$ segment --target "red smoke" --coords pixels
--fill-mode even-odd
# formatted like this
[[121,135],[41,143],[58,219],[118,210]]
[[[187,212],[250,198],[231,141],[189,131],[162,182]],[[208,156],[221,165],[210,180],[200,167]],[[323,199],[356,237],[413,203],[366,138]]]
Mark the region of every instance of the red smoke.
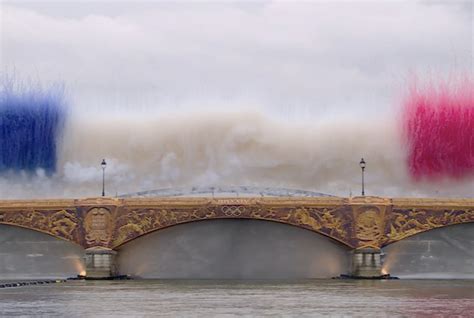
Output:
[[407,162],[410,173],[414,180],[426,179],[433,180],[445,177],[459,179],[474,174],[474,87],[473,82],[467,80],[458,85],[449,85],[445,83],[436,86],[432,85],[421,89],[414,84],[404,102],[403,115],[403,139],[408,151],[407,156]]

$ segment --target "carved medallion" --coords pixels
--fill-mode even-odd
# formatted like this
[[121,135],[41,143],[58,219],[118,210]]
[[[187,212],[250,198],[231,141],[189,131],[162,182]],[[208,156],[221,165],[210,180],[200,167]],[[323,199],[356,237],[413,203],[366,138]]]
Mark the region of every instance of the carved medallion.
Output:
[[362,245],[377,245],[380,238],[383,233],[383,230],[380,210],[376,207],[364,207],[359,209],[357,217],[356,216],[355,232],[357,239],[363,243]]
[[85,220],[84,225],[86,232],[86,242],[89,246],[92,245],[96,246],[99,245],[108,245],[110,240],[112,224],[111,223],[111,214],[109,210],[102,207],[93,208],[88,211]]

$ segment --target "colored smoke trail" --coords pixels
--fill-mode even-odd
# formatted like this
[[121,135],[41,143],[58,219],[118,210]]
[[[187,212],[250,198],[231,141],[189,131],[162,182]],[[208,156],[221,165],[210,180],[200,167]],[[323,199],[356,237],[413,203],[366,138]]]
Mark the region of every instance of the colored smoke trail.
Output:
[[464,178],[474,174],[474,83],[466,80],[458,85],[441,84],[437,86],[431,86],[423,88],[413,85],[405,101],[403,118],[404,132],[404,141],[408,151],[407,158],[409,171],[414,181],[423,179],[434,180],[445,177],[457,179]]
[[58,142],[63,129],[66,113],[63,86],[53,86],[48,89],[42,89],[39,85],[26,88],[12,80],[5,80],[1,83],[0,92],[0,171],[23,171],[32,172],[42,168],[48,175],[56,170]]
[[392,116],[379,116],[376,121],[365,118],[341,118],[287,122],[272,118],[267,114],[256,112],[206,112],[166,114],[160,113],[135,113],[128,111],[85,111],[75,108],[68,117],[58,153],[57,171],[50,177],[39,175],[32,177],[17,175],[0,176],[0,191],[2,198],[63,197],[96,196],[101,194],[102,172],[100,166],[101,158],[106,158],[108,163],[106,171],[106,195],[113,195],[153,189],[199,186],[229,186],[240,185],[304,189],[344,196],[360,193],[360,170],[358,163],[362,155],[366,160],[366,193],[372,195],[399,196],[436,196],[438,190],[445,196],[472,196],[472,178],[445,184],[427,183],[416,184],[411,182],[406,167],[397,123]]
[[3,198],[97,196],[101,190],[102,173],[99,163],[105,157],[108,163],[106,171],[106,194],[113,195],[152,189],[199,186],[229,186],[240,185],[305,189],[340,195],[358,194],[360,186],[360,170],[358,163],[362,154],[370,164],[366,180],[366,191],[371,194],[388,195],[399,192],[400,187],[406,191],[412,190],[406,184],[402,153],[400,152],[395,122],[388,118],[383,118],[366,125],[365,119],[343,118],[288,122],[272,118],[267,114],[256,112],[203,112],[166,114],[150,111],[146,113],[135,113],[128,111],[84,111],[75,107],[68,117],[59,151],[57,171],[51,177],[37,176],[28,178],[21,175],[0,177],[0,191]]
[[[341,114],[332,117],[322,114],[318,117],[290,121],[276,117],[270,112],[248,110],[248,105],[231,104],[232,111],[203,111],[199,101],[195,101],[198,111],[172,113],[162,109],[90,109],[75,105],[66,111],[62,90],[54,87],[49,90],[5,90],[2,96],[1,127],[2,167],[0,178],[0,198],[69,197],[96,196],[101,192],[102,172],[99,164],[103,158],[107,158],[106,181],[106,194],[113,195],[155,189],[200,186],[252,186],[303,189],[344,196],[360,193],[360,170],[358,163],[363,156],[368,164],[366,171],[366,193],[370,195],[395,196],[472,196],[473,178],[412,183],[402,142],[412,135],[407,133],[404,140],[400,139],[399,126],[392,113],[361,117],[351,117]],[[419,118],[415,116],[408,127],[420,135]]]

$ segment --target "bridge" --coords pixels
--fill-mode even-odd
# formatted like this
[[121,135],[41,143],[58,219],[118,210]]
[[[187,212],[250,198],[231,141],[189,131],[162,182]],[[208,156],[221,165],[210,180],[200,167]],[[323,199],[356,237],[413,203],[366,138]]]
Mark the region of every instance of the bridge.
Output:
[[474,222],[474,199],[385,198],[381,197],[363,196],[349,198],[325,196],[247,197],[148,197],[144,195],[138,198],[113,198],[105,197],[81,199],[41,200],[8,200],[0,201],[0,223],[24,228],[45,233],[60,239],[73,242],[86,250],[86,268],[87,276],[93,278],[104,278],[119,274],[114,261],[121,246],[142,236],[176,225],[192,222],[219,219],[249,219],[283,223],[320,234],[353,250],[352,263],[352,275],[359,277],[377,277],[381,275],[381,248],[411,236],[438,228],[459,224]]

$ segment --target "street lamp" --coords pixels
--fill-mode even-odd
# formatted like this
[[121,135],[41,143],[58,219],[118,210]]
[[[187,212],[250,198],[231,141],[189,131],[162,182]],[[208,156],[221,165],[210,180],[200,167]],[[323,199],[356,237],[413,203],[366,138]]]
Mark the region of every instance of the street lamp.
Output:
[[103,172],[103,176],[102,193],[103,198],[105,195],[105,169],[107,164],[104,158],[101,163],[101,165]]
[[365,196],[364,185],[364,175],[366,164],[365,160],[362,157],[361,160],[359,164],[361,168],[362,172],[362,196]]

